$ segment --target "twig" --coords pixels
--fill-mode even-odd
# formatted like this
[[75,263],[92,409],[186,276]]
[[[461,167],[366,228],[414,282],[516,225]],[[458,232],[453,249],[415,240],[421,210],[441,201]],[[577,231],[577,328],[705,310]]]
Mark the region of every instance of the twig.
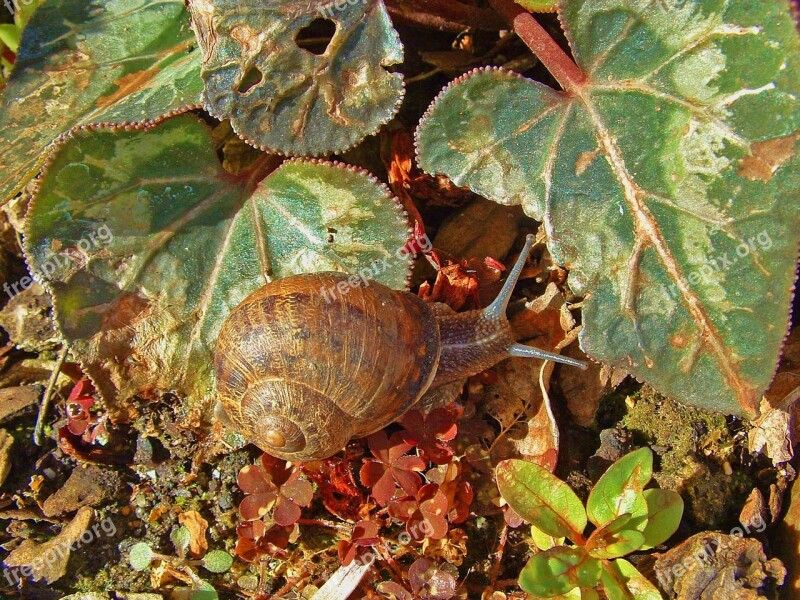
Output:
[[44,426],[44,422],[47,415],[58,377],[69,352],[69,346],[64,343],[62,350],[55,367],[51,374],[49,382],[42,401],[35,426],[33,438],[34,443],[38,446],[42,446],[42,434]]
[[497,31],[506,28],[505,22],[493,11],[463,4],[454,0],[385,0],[385,5],[392,18],[414,25],[425,28],[457,33],[469,28]]
[[558,82],[564,91],[570,93],[575,91],[585,83],[587,76],[539,23],[532,14],[528,12],[513,0],[489,0],[490,4],[511,24],[517,34],[540,60]]
[[499,541],[498,548],[492,570],[491,583],[491,591],[495,591],[506,542],[508,533],[508,525],[504,522]]

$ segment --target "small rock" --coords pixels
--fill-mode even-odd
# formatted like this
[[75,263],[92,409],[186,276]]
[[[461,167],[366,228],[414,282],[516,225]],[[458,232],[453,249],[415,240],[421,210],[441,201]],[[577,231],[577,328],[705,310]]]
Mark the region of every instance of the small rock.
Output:
[[17,417],[21,414],[28,408],[37,405],[43,389],[41,385],[27,385],[0,389],[0,424]]
[[115,470],[105,469],[92,464],[75,468],[63,487],[46,499],[42,507],[45,515],[49,517],[62,515],[76,510],[85,506],[98,506],[114,498],[123,486],[122,478]]
[[595,454],[588,459],[587,468],[590,477],[594,482],[616,461],[632,449],[632,437],[626,430],[615,428],[604,429],[600,433],[600,446]]
[[52,352],[61,345],[60,337],[56,330],[51,317],[52,302],[49,295],[42,286],[35,282],[27,288],[14,295],[0,313],[0,325],[8,333],[10,338],[19,348],[32,352]]
[[657,556],[654,569],[661,590],[671,599],[723,600],[735,598],[739,600],[769,600],[777,597],[777,589],[783,582],[786,576],[786,570],[782,562],[776,558],[768,559],[761,544],[758,540],[734,534],[728,535],[716,532],[700,532],[666,553]]

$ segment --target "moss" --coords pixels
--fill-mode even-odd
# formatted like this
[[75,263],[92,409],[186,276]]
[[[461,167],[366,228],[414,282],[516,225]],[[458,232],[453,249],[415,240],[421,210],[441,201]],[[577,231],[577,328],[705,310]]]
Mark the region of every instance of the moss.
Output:
[[722,469],[715,469],[703,463],[696,463],[693,474],[685,479],[678,490],[683,497],[686,504],[685,514],[695,526],[705,529],[721,529],[735,525],[741,508],[753,486],[753,482],[747,474],[740,472],[734,472],[728,476]]
[[625,399],[627,411],[620,424],[632,434],[636,445],[650,445],[659,458],[655,478],[660,487],[680,492],[686,503],[685,515],[688,521],[701,528],[717,529],[735,522],[740,508],[754,483],[746,473],[733,471],[735,441],[725,416],[678,404],[663,397],[646,385]]

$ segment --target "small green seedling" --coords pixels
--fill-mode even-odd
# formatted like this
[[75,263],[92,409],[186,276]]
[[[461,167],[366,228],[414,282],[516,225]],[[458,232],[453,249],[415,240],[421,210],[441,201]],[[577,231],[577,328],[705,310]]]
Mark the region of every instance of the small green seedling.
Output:
[[[653,454],[649,448],[642,448],[624,456],[611,466],[599,480],[590,494],[586,508],[568,485],[540,466],[523,460],[501,461],[496,470],[498,486],[504,499],[522,518],[531,523],[531,538],[540,551],[530,559],[520,574],[519,583],[523,590],[537,598],[560,598],[566,600],[595,600],[599,597],[596,590],[602,589],[609,600],[661,600],[661,593],[633,565],[621,557],[636,551],[650,549],[666,541],[678,528],[683,512],[683,501],[678,494],[669,490],[643,489],[652,480]],[[596,527],[587,537],[585,531],[589,521]]]
[[212,586],[197,575],[193,567],[200,566],[213,573],[224,573],[231,569],[233,559],[230,554],[222,550],[213,550],[207,553],[200,560],[190,560],[185,556],[191,541],[191,534],[187,527],[179,526],[172,531],[170,538],[175,548],[177,556],[169,556],[155,552],[147,542],[140,542],[132,546],[129,552],[129,562],[132,568],[137,571],[143,571],[149,568],[155,560],[169,563],[172,568],[185,574],[191,579],[195,587],[191,596],[192,600],[212,600],[217,598],[216,592]]

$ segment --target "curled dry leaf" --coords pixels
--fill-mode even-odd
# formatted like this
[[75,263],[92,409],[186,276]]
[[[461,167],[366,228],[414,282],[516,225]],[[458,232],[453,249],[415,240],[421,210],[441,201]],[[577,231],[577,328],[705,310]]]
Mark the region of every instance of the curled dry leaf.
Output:
[[179,523],[188,529],[190,535],[188,549],[190,554],[197,558],[204,556],[208,550],[208,542],[206,538],[206,532],[208,528],[208,522],[196,511],[192,510],[179,514]]
[[773,381],[762,400],[760,408],[761,412],[760,416],[752,422],[752,427],[748,433],[748,445],[751,453],[763,453],[776,464],[790,461],[794,455],[793,447],[800,439],[798,433],[800,410],[800,328],[795,328],[791,333],[786,343],[780,365]]
[[493,444],[492,453],[495,460],[510,458],[522,458],[536,463],[551,471],[555,469],[558,456],[559,432],[548,402],[542,395],[539,382],[542,365],[541,361],[528,359],[513,358],[506,361],[494,369],[498,376],[498,383],[485,386],[484,394],[487,404],[486,411],[500,423],[503,432]]
[[69,558],[71,553],[84,532],[89,529],[95,513],[91,507],[83,507],[77,513],[70,523],[66,524],[57,536],[50,540],[41,544],[28,539],[24,540],[18,547],[11,552],[4,562],[10,568],[18,567],[32,571],[31,577],[35,582],[43,579],[49,584],[59,579],[65,575]]

